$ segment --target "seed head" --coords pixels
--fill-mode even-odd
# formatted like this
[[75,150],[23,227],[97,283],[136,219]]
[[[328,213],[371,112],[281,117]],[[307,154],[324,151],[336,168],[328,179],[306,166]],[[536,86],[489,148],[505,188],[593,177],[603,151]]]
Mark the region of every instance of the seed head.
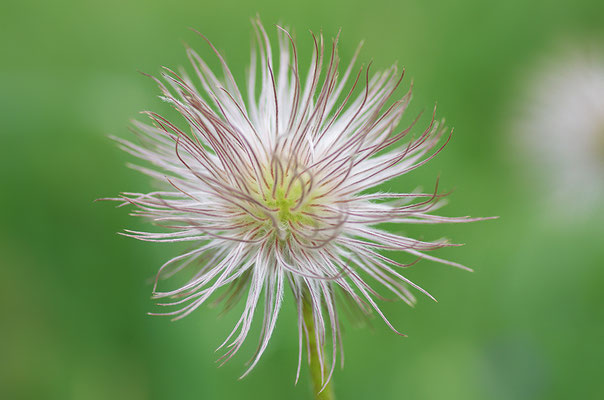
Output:
[[601,50],[596,50],[587,45],[574,43],[570,49],[562,49],[557,55],[548,57],[529,77],[526,87],[526,100],[522,102],[520,116],[513,125],[520,153],[525,155],[532,164],[531,169],[539,183],[534,185],[545,197],[538,203],[550,206],[557,217],[574,217],[590,214],[600,206],[604,197],[604,106],[604,61]]
[[[160,266],[152,294],[171,310],[161,314],[179,319],[187,316],[223,288],[218,299],[229,307],[245,294],[245,305],[242,315],[220,348],[228,348],[221,360],[227,361],[240,349],[251,328],[253,317],[261,303],[264,311],[260,343],[244,376],[254,367],[265,350],[275,327],[287,285],[298,308],[300,365],[303,343],[316,343],[325,382],[331,378],[341,337],[337,301],[349,302],[366,314],[376,313],[398,334],[375,301],[381,297],[373,286],[378,286],[411,305],[416,301],[410,287],[432,296],[399,273],[422,258],[465,269],[462,265],[425,254],[430,250],[455,245],[443,240],[423,241],[389,233],[375,226],[385,222],[403,224],[469,222],[480,218],[436,216],[430,213],[444,204],[436,186],[433,193],[386,193],[369,190],[375,186],[420,167],[434,157],[450,139],[450,132],[433,119],[424,130],[411,135],[415,122],[403,130],[397,128],[411,97],[411,90],[392,101],[404,75],[395,67],[373,74],[368,66],[353,73],[360,45],[348,66],[341,70],[336,37],[326,53],[323,36],[312,35],[315,50],[304,80],[293,38],[285,29],[278,27],[278,68],[268,36],[259,20],[253,20],[258,45],[252,52],[245,99],[223,58],[208,41],[221,64],[224,76],[219,79],[191,47],[186,51],[195,72],[193,79],[184,70],[177,73],[164,67],[163,81],[156,79],[165,100],[181,114],[185,122],[181,127],[154,112],[146,112],[153,124],[133,123],[140,143],[117,139],[125,151],[149,163],[151,167],[133,166],[165,186],[162,190],[148,193],[123,193],[117,200],[135,206],[134,215],[146,217],[168,230],[160,232],[126,231],[124,235],[151,242],[192,242],[191,249]],[[187,282],[172,289],[159,289],[158,282],[186,269],[193,270]],[[395,250],[411,256],[408,264],[401,263],[382,254],[383,250]],[[331,368],[325,369],[324,347],[331,349]]]

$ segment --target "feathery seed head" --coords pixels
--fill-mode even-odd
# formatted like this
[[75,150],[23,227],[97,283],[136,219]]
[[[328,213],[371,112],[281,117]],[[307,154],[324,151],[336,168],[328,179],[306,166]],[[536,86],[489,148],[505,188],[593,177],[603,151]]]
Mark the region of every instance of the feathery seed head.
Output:
[[[418,168],[434,157],[449,140],[441,141],[446,130],[433,118],[425,130],[410,134],[415,122],[403,130],[397,128],[411,97],[411,90],[392,102],[403,76],[395,67],[374,74],[364,67],[353,73],[359,49],[345,68],[340,68],[336,37],[327,56],[324,39],[313,35],[314,53],[304,80],[293,39],[285,29],[278,27],[278,64],[274,61],[270,41],[259,20],[253,21],[258,41],[257,50],[253,50],[245,99],[221,54],[208,42],[221,64],[224,76],[219,79],[194,50],[186,49],[196,75],[164,68],[163,81],[155,78],[165,99],[184,117],[182,128],[155,113],[146,112],[153,124],[134,123],[139,144],[117,138],[123,149],[152,166],[133,166],[163,184],[163,190],[147,193],[124,193],[117,200],[136,207],[134,214],[149,218],[170,231],[166,232],[126,231],[125,235],[152,242],[192,242],[192,249],[166,262],[159,270],[152,294],[171,310],[162,314],[178,319],[190,314],[223,287],[228,307],[247,292],[244,310],[236,326],[220,348],[228,348],[222,360],[228,360],[242,347],[260,303],[264,303],[260,344],[244,376],[257,364],[274,330],[287,285],[298,308],[300,364],[303,344],[317,346],[323,379],[329,382],[341,342],[337,298],[352,304],[366,314],[375,312],[396,332],[374,299],[381,298],[377,286],[411,305],[415,300],[411,288],[430,295],[399,272],[422,258],[466,269],[462,265],[425,254],[430,250],[454,245],[445,241],[421,241],[383,231],[375,225],[385,222],[405,224],[467,222],[481,219],[465,217],[451,218],[431,214],[443,204],[439,193],[379,193],[368,189]],[[160,283],[186,268],[194,270],[187,284],[160,291]],[[407,264],[380,254],[384,250],[395,250],[410,258]],[[323,348],[331,348],[331,369],[324,369]]]
[[524,153],[536,174],[538,190],[546,195],[543,203],[553,207],[556,215],[574,218],[596,210],[604,197],[604,182],[601,178],[604,173],[604,59],[600,48],[591,48],[590,44],[573,43],[569,48],[562,48],[559,54],[547,58],[528,78],[526,88],[526,99],[521,104],[521,117],[515,120],[512,129],[518,134],[513,136],[520,151]]

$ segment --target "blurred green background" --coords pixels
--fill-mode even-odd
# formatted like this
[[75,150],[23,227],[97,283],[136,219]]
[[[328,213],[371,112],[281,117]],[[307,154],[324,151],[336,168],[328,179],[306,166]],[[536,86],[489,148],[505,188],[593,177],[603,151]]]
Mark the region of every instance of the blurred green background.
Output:
[[0,399],[309,399],[307,373],[293,386],[297,357],[297,332],[290,298],[280,317],[278,328],[261,363],[247,379],[236,380],[255,344],[253,336],[240,356],[218,370],[214,350],[231,330],[237,311],[219,318],[219,310],[205,307],[179,323],[145,314],[154,309],[148,279],[164,261],[178,252],[178,248],[135,241],[114,234],[121,229],[150,227],[106,203],[92,203],[95,198],[151,188],[149,180],[124,166],[131,159],[108,139],[109,133],[128,138],[127,124],[141,109],[165,110],[154,83],[135,72],[158,73],[160,66],[186,65],[183,40],[216,65],[209,49],[187,27],[199,29],[222,51],[239,80],[245,75],[252,29],[248,19],[258,12],[274,39],[273,24],[281,21],[295,30],[301,54],[311,51],[308,28],[332,36],[342,27],[341,56],[349,60],[359,40],[366,40],[361,60],[383,68],[398,60],[415,82],[412,113],[438,104],[438,114],[456,129],[453,141],[438,158],[420,170],[391,184],[402,190],[431,186],[439,173],[443,189],[455,189],[444,215],[502,216],[499,220],[460,226],[416,227],[411,231],[431,240],[444,235],[467,246],[437,254],[476,268],[472,274],[423,261],[407,275],[436,296],[438,304],[421,295],[414,310],[398,302],[383,305],[394,324],[410,336],[403,340],[377,320],[365,329],[345,322],[346,368],[335,371],[335,388],[339,399],[604,399],[604,220],[601,208],[586,215],[563,217],[546,207],[521,155],[510,144],[510,119],[515,118],[527,72],[560,41],[576,39],[604,43],[604,2],[600,1],[332,1],[310,0],[297,4],[280,1],[38,1],[3,1],[0,17],[1,60],[0,223],[1,306],[0,351]]

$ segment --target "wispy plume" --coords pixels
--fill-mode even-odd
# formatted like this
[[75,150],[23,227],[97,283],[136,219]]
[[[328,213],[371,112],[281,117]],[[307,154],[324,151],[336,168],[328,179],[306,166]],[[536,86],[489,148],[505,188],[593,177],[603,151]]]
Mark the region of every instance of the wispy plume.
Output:
[[[196,74],[164,68],[161,80],[155,78],[164,99],[177,110],[186,122],[182,127],[153,112],[146,112],[152,124],[133,123],[139,143],[118,139],[121,148],[151,166],[132,166],[165,185],[165,190],[148,193],[124,193],[114,200],[136,207],[133,214],[150,219],[167,230],[159,232],[126,231],[124,235],[151,242],[192,242],[193,248],[161,265],[153,289],[153,297],[170,310],[160,314],[181,319],[215,296],[229,307],[243,297],[243,313],[221,347],[223,363],[236,355],[248,335],[258,308],[262,308],[260,342],[243,376],[256,366],[274,331],[286,291],[290,291],[298,309],[299,376],[303,350],[316,355],[323,386],[330,381],[341,344],[339,301],[349,302],[366,314],[376,313],[393,331],[401,335],[378,306],[378,287],[412,306],[416,300],[413,290],[432,296],[400,273],[422,258],[467,270],[463,265],[426,254],[433,250],[457,245],[444,240],[424,241],[390,233],[376,226],[381,223],[428,224],[473,222],[482,218],[436,216],[432,213],[444,204],[437,185],[431,192],[397,193],[370,191],[375,186],[419,168],[437,155],[450,140],[451,132],[434,118],[422,129],[398,127],[412,94],[399,89],[405,73],[394,66],[385,71],[373,72],[370,66],[355,67],[360,47],[346,66],[340,66],[337,37],[327,44],[322,35],[312,35],[314,50],[310,65],[300,66],[294,39],[285,28],[277,27],[278,46],[274,49],[261,22],[253,20],[258,45],[252,50],[246,90],[241,90],[222,56],[203,35],[220,62],[222,72],[219,77],[191,47],[185,50]],[[159,282],[188,268],[195,271],[186,283],[167,290]],[[404,264],[383,254],[385,250],[407,253],[410,263]]]

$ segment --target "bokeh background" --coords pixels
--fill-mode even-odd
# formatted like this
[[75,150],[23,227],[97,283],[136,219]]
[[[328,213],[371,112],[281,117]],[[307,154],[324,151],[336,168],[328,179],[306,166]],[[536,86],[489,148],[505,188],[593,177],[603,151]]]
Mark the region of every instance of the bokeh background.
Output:
[[335,389],[339,399],[604,399],[604,223],[602,201],[586,211],[551,206],[536,167],[515,141],[514,128],[535,69],[564,43],[604,44],[604,2],[598,0],[554,1],[342,1],[308,0],[300,3],[279,1],[56,1],[4,0],[0,14],[0,259],[1,273],[0,308],[0,399],[307,399],[310,393],[307,374],[293,386],[297,356],[297,332],[290,298],[280,317],[277,331],[261,363],[248,378],[238,381],[247,354],[256,347],[252,339],[241,355],[219,370],[214,349],[230,331],[237,312],[220,317],[220,310],[204,307],[180,323],[145,315],[154,309],[148,280],[163,261],[179,252],[178,247],[143,243],[116,235],[117,230],[149,227],[108,203],[93,203],[95,198],[151,188],[149,180],[124,166],[131,158],[119,151],[107,135],[129,137],[128,123],[143,108],[166,112],[154,83],[136,72],[158,73],[160,66],[186,65],[183,40],[216,65],[209,48],[187,28],[200,29],[223,53],[239,80],[245,75],[252,29],[248,19],[258,12],[273,35],[272,25],[280,21],[294,30],[301,53],[308,55],[311,48],[309,29],[332,37],[342,27],[340,53],[349,60],[359,40],[366,40],[361,60],[383,68],[398,60],[415,82],[412,114],[438,105],[438,114],[456,129],[452,142],[437,159],[416,172],[385,186],[408,190],[420,185],[430,189],[440,173],[441,188],[453,190],[445,215],[502,216],[499,220],[459,226],[400,228],[431,240],[444,236],[468,245],[438,254],[476,268],[472,274],[424,261],[407,274],[439,299],[437,304],[422,296],[414,309],[397,302],[383,305],[392,322],[410,337],[401,339],[376,320],[366,327],[345,322],[346,364],[335,375]]

